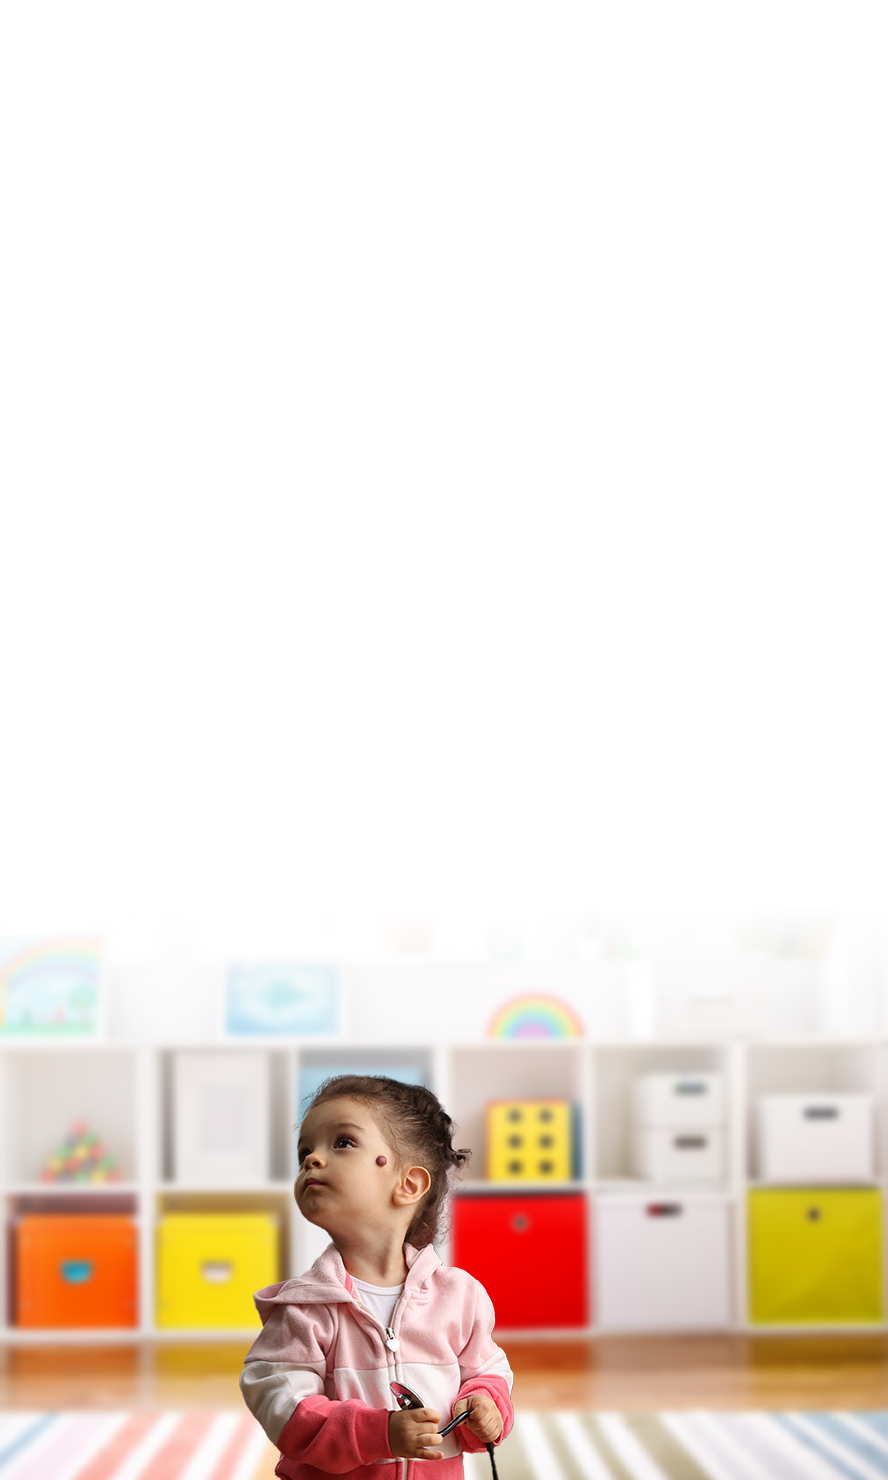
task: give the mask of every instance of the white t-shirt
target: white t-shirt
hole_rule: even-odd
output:
[[[377,1287],[352,1277],[352,1282],[359,1296],[361,1303],[375,1315],[384,1327],[390,1327],[395,1307],[404,1288],[403,1283],[395,1287]]]

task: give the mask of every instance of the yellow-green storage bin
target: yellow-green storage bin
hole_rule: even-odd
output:
[[[757,1323],[802,1324],[849,1324],[882,1321],[883,1311],[882,1238],[882,1194],[876,1189],[755,1189],[749,1193],[749,1248],[751,1320]]]
[[[161,1217],[158,1230],[157,1325],[166,1328],[257,1328],[261,1323],[253,1301],[254,1291],[278,1279],[278,1219],[267,1213],[222,1214],[174,1213]]]

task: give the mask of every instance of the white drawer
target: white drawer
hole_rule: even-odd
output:
[[[633,1083],[633,1119],[636,1126],[667,1127],[720,1126],[725,1122],[725,1102],[723,1077],[719,1074],[689,1071],[684,1073],[657,1073],[641,1076]]]
[[[658,1129],[635,1127],[632,1138],[634,1174],[655,1182],[690,1183],[722,1181],[726,1173],[725,1138],[723,1129],[695,1126],[680,1128]]]
[[[766,1095],[757,1102],[758,1175],[764,1181],[789,1183],[828,1182],[846,1183],[871,1180],[874,1175],[874,1110],[872,1097],[865,1095]]]
[[[720,1329],[731,1323],[730,1270],[730,1209],[728,1203],[696,1197],[692,1200],[636,1198],[598,1198],[594,1211],[595,1312],[597,1324],[603,1329],[633,1331]]]

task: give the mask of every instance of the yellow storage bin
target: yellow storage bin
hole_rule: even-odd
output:
[[[254,1291],[278,1279],[278,1218],[268,1213],[171,1213],[161,1218],[158,1226],[157,1325],[164,1328],[247,1328],[261,1325],[253,1300]]]
[[[566,1100],[515,1100],[490,1103],[487,1108],[487,1175],[490,1180],[516,1182],[569,1180],[572,1173],[571,1107]]]
[[[883,1316],[882,1235],[882,1194],[876,1189],[753,1189],[749,1195],[749,1252],[751,1320],[758,1323],[801,1324],[844,1324],[880,1322]]]

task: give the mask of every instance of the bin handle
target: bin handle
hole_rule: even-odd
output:
[[[646,1213],[648,1217],[672,1217],[681,1216],[683,1212],[682,1204],[677,1203],[654,1203],[646,1205]]]
[[[838,1107],[834,1106],[806,1106],[803,1112],[804,1118],[811,1120],[834,1120],[840,1118],[840,1111]]]
[[[234,1275],[234,1266],[231,1261],[217,1260],[204,1260],[201,1265],[201,1272],[205,1280],[212,1284],[220,1284],[227,1283]]]
[[[673,1137],[673,1144],[676,1149],[700,1149],[705,1148],[708,1143],[708,1138],[704,1136],[692,1136],[686,1135]]]
[[[60,1261],[60,1271],[63,1279],[66,1283],[74,1285],[84,1285],[92,1278],[94,1271],[94,1262],[86,1259],[69,1259]]]

